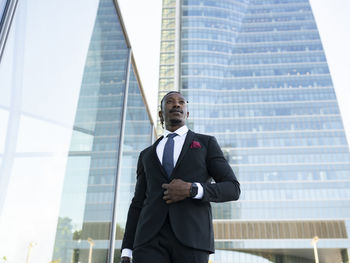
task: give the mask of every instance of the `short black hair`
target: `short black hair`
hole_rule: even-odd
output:
[[[162,109],[163,102],[165,98],[166,97],[170,94],[177,93],[177,94],[181,94],[182,95],[179,91],[171,91],[167,93],[163,96],[163,97],[160,104],[160,108]]]
[[[170,91],[164,95],[161,101],[160,106],[160,107],[162,111],[163,102],[166,97],[171,94],[175,93],[179,94],[183,96],[183,94],[181,92],[177,91]],[[185,102],[188,103],[188,101]]]

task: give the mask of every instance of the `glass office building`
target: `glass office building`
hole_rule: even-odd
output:
[[[217,252],[210,260],[221,263],[232,262],[248,263],[257,262],[314,262],[314,253],[311,241],[315,235],[320,238],[317,244],[320,263],[348,262],[350,246],[350,156],[335,92],[315,20],[308,0],[163,0],[159,92],[160,99],[169,90],[180,90],[188,99],[190,112],[189,127],[195,131],[216,136],[225,154],[241,183],[242,193],[240,201],[213,205],[214,226]]]
[[[155,133],[129,42],[117,3],[112,0],[78,1],[62,0],[48,3],[44,0],[34,2],[20,1],[12,14],[13,18],[3,50],[0,68],[0,259],[7,258],[8,262],[50,262],[118,262],[122,236],[129,204],[133,193],[136,176],[136,165],[139,152],[151,144]]]

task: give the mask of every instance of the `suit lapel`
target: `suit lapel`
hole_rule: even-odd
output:
[[[159,167],[159,168],[163,175],[166,179],[169,179],[167,174],[159,159],[157,155],[156,149],[158,144],[163,138],[165,136],[162,136],[153,144],[152,149],[152,155],[154,160],[155,158],[155,161]]]
[[[188,132],[182,148],[181,152],[174,169],[171,176],[172,178],[175,173],[184,156],[188,150],[189,149],[194,137],[195,133],[190,130],[188,130]]]

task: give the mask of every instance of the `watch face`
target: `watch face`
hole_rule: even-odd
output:
[[[191,187],[191,197],[195,197],[196,196],[198,192],[198,188],[197,184],[193,183]]]

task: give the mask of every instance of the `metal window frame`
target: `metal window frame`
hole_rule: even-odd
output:
[[[123,108],[120,131],[119,142],[119,146],[117,164],[117,170],[115,179],[114,190],[113,209],[112,216],[112,220],[110,232],[109,249],[108,254],[108,258],[107,263],[113,263],[114,260],[115,242],[117,223],[117,214],[118,192],[118,182],[120,177],[121,169],[121,164],[123,148],[123,144],[125,131],[125,127],[127,107],[128,95],[130,77],[131,67],[132,67],[131,62],[131,55],[132,51],[129,47],[128,54],[128,61],[126,73],[126,77],[124,93]]]
[[[6,44],[6,43],[8,36],[17,7],[18,0],[7,0],[3,12],[3,16],[1,17],[0,24],[0,64],[1,62],[2,57]]]
[[[181,26],[182,14],[181,16],[182,10],[182,0],[176,0],[175,23],[175,51],[174,72],[174,89],[178,91],[180,91],[182,87],[181,78]]]

